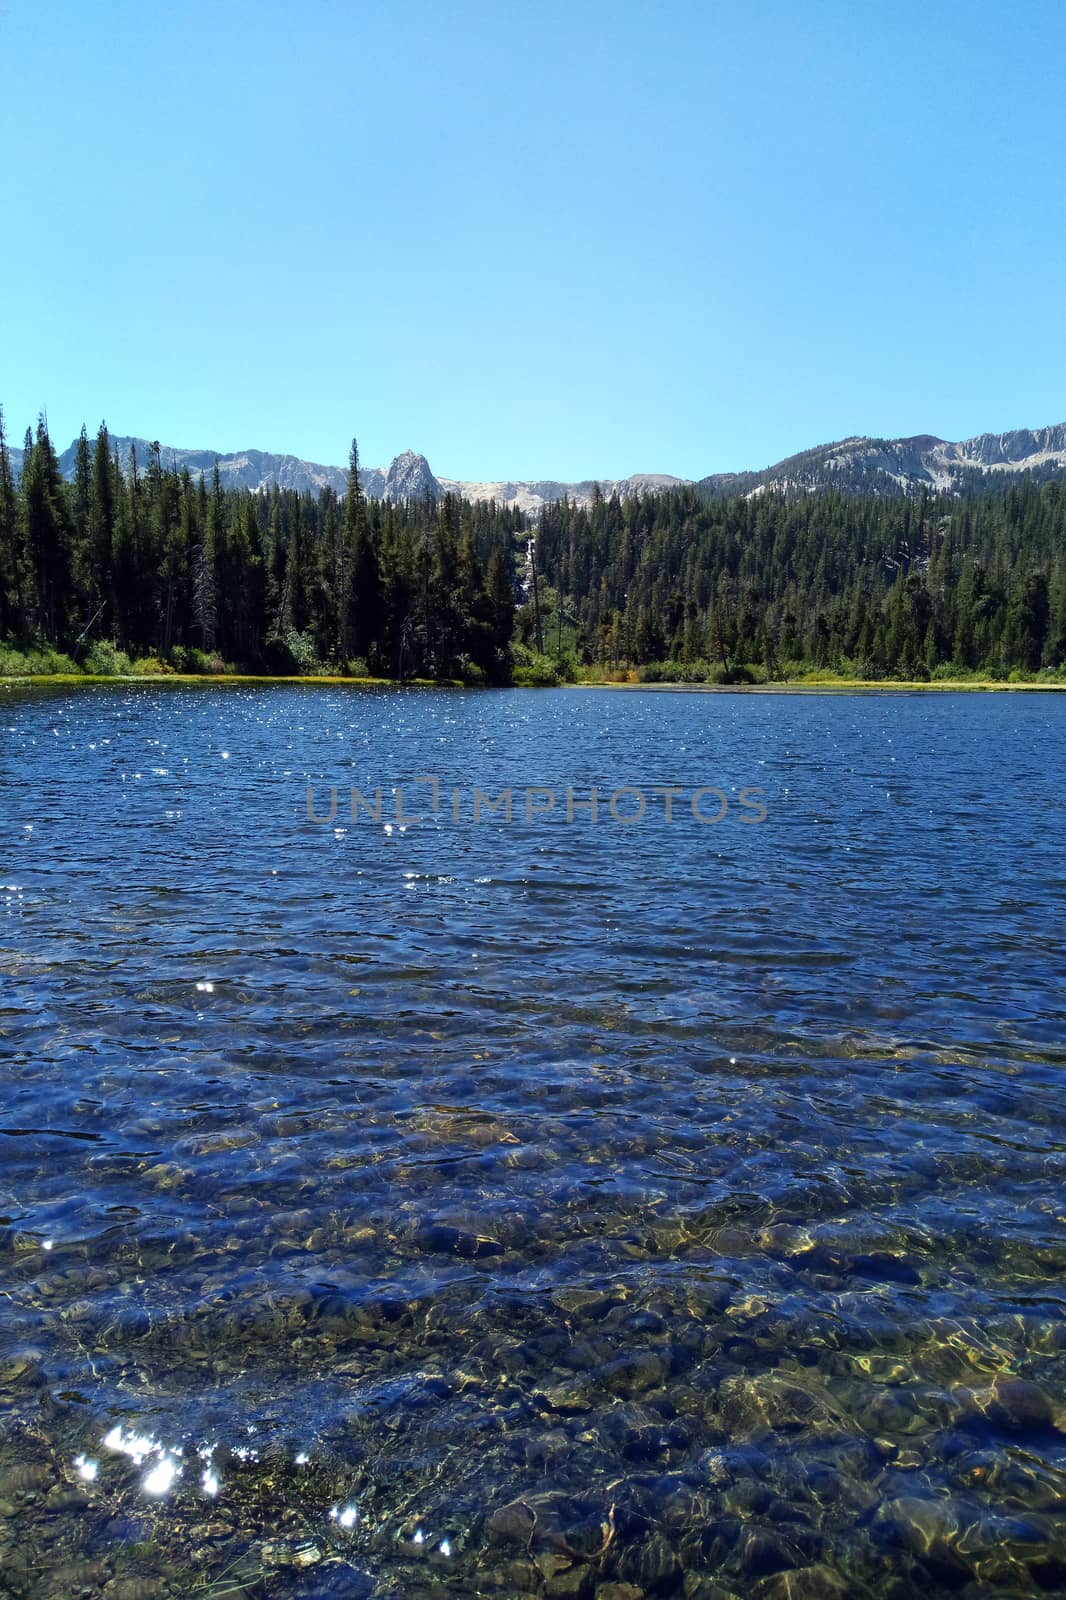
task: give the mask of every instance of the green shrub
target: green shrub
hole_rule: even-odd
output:
[[[723,686],[753,684],[756,680],[753,672],[749,667],[737,664],[729,668],[719,667],[715,670],[713,681],[717,684]]]
[[[84,661],[83,670],[90,675],[109,676],[119,676],[128,675],[131,671],[131,663],[127,654],[108,641],[97,641],[90,649]]]
[[[549,687],[558,686],[560,680],[555,663],[549,657],[523,648],[522,653],[527,659],[520,662],[516,659],[513,677],[514,685],[522,687]]]
[[[288,627],[280,634],[273,634],[267,639],[264,651],[264,664],[268,673],[279,676],[298,676],[318,673],[320,668],[316,653],[314,640],[311,632],[301,633]]]
[[[80,675],[81,669],[71,657],[47,645],[29,652],[27,658],[30,673],[38,675]]]
[[[187,646],[183,652],[185,672],[198,675],[216,675],[225,672],[225,663],[217,654],[209,653],[199,648]]]
[[[646,683],[700,684],[714,680],[714,669],[702,660],[687,662],[669,660],[659,662],[647,663],[636,669],[637,682]]]
[[[168,663],[155,656],[145,656],[133,661],[131,668],[131,673],[136,676],[156,676],[173,674],[175,669]]]
[[[10,646],[0,646],[0,676],[37,676],[54,675],[79,676],[82,669],[67,655],[47,646],[38,646],[22,651]]]
[[[0,645],[0,677],[27,675],[30,671],[27,657],[21,652],[11,647]]]

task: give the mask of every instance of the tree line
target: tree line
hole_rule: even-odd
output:
[[[44,420],[27,436],[20,480],[14,480],[0,413],[0,640],[21,649],[44,645],[69,653],[77,665],[107,660],[107,648],[199,671],[232,663],[251,671],[368,673],[394,677],[509,681],[515,597],[515,515],[494,505],[463,503],[456,497],[402,504],[368,501],[360,485],[358,445],[352,444],[346,496],[325,488],[319,496],[276,488],[262,494],[222,488],[216,466],[212,480],[163,467],[159,444],[152,444],[146,461],[120,460],[104,425],[91,443],[84,428],[76,448],[73,478],[65,482]]]
[[[1066,483],[1018,476],[996,492],[983,479],[970,496],[863,497],[838,493],[707,496],[696,486],[624,500],[595,491],[589,504],[562,501],[546,506],[535,526],[512,508],[445,497],[397,504],[366,500],[353,441],[346,494],[223,489],[218,479],[162,466],[160,446],[121,462],[105,426],[78,441],[72,477],[64,480],[45,422],[27,436],[21,475],[14,478],[0,416],[0,671],[12,652],[51,649],[92,670],[112,670],[124,659],[200,671],[233,667],[267,673],[331,672],[486,682],[540,681],[635,668],[645,677],[784,678],[813,668],[873,679],[1066,671]]]

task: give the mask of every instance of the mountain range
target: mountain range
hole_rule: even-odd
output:
[[[706,495],[727,496],[773,491],[795,493],[837,490],[845,493],[901,496],[921,491],[956,493],[979,487],[1003,475],[1023,473],[1044,477],[1066,474],[1066,423],[1037,430],[1024,429],[1001,434],[984,434],[959,442],[950,442],[928,434],[890,440],[856,436],[794,455],[761,472],[719,473],[700,480],[698,486]]]
[[[890,440],[857,436],[807,450],[760,471],[711,474],[694,484],[701,494],[714,498],[776,491],[793,494],[831,490],[896,497],[923,491],[964,493],[1009,475],[1066,476],[1066,423],[1046,428],[980,435],[957,443],[926,435]],[[593,499],[598,481],[563,482],[554,480],[471,482],[435,476],[424,456],[409,450],[395,457],[388,468],[361,468],[361,483],[369,498],[388,500],[435,498],[451,491],[473,501],[492,500],[535,515],[544,505],[567,497],[582,505]],[[316,494],[328,486],[343,495],[347,484],[347,469],[252,449],[230,453],[163,446],[160,453],[164,468],[187,468],[193,476],[212,474],[216,461],[223,486],[261,491],[276,485]],[[694,482],[671,475],[651,473],[598,482],[602,495],[628,498]],[[111,436],[124,467],[132,447],[142,470],[148,460],[150,441],[130,436]],[[76,441],[59,456],[64,476],[73,477]],[[9,450],[16,475],[21,468],[22,450]]]

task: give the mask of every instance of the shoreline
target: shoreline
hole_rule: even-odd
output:
[[[282,675],[165,673],[136,675],[26,674],[0,677],[0,688],[33,686],[64,687],[115,685],[249,686],[273,684],[334,687],[455,688],[481,692],[487,689],[521,689],[539,693],[547,689],[572,689],[650,692],[654,693],[777,694],[959,692],[973,693],[1066,692],[1066,682],[1011,682],[992,680],[859,680],[840,678],[811,682],[746,684],[596,682],[590,681],[552,685],[467,685],[458,680],[413,679],[402,681],[378,677],[349,677],[322,675],[286,676]]]
[[[615,683],[579,684],[572,687],[620,690],[640,690],[650,692],[686,692],[728,694],[808,694],[852,692],[876,693],[921,692],[1014,692],[1023,691],[1054,692],[1066,690],[1066,683],[1011,683],[993,680],[867,680],[834,679],[815,682],[748,684],[731,685],[671,683]]]

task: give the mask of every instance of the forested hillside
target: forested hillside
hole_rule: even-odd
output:
[[[1059,673],[1066,668],[1066,485],[1025,479],[973,498],[755,494],[710,500],[694,486],[624,499],[596,494],[585,507],[566,501],[547,506],[534,526],[512,508],[457,499],[368,502],[360,486],[358,452],[353,443],[346,495],[224,489],[218,481],[163,466],[158,446],[122,461],[105,428],[79,442],[72,482],[64,481],[44,422],[27,439],[22,474],[16,483],[0,425],[0,671],[246,670],[282,674],[316,671],[498,682],[569,680],[584,673],[636,671],[643,678],[737,681],[790,678],[815,669],[873,679]]]
[[[864,677],[918,677],[984,670],[992,674],[1060,668],[1066,659],[1066,485],[1024,482],[983,498],[754,495],[710,502],[691,488],[625,502],[601,500],[584,510],[563,504],[546,508],[538,532],[539,561],[547,582],[562,592],[581,646],[602,664],[707,663],[725,677],[745,667],[769,678],[810,668],[830,668]]]

